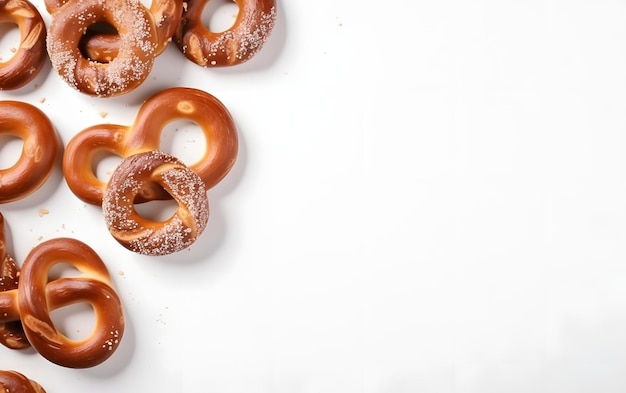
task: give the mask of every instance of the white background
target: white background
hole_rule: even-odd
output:
[[[225,180],[209,191],[212,212],[208,229],[191,249],[164,258],[140,257],[120,247],[106,231],[99,208],[82,203],[67,189],[59,165],[44,187],[24,200],[0,206],[7,220],[13,253],[19,263],[38,242],[63,235],[78,238],[94,248],[108,265],[125,308],[127,327],[120,349],[103,365],[81,371],[54,366],[33,351],[17,352],[0,348],[0,368],[17,370],[40,382],[50,392],[176,392],[255,393],[624,392],[626,388],[626,45],[626,2],[619,0],[403,0],[392,2],[278,0],[278,24],[262,51],[251,62],[229,69],[203,69],[184,59],[173,44],[157,60],[148,81],[132,93],[111,99],[90,98],[67,87],[48,66],[34,83],[15,92],[0,92],[0,98],[24,100],[48,113],[64,143],[84,127],[105,122],[129,125],[143,100],[163,88],[188,85],[216,95],[230,110],[239,129],[240,151],[237,163]],[[185,159],[199,144],[197,129],[169,128],[170,147]],[[88,331],[90,314],[79,308],[59,319],[69,332]],[[35,1],[48,23],[51,19],[40,1]],[[10,155],[13,143],[0,150]]]

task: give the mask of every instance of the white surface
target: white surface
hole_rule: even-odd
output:
[[[156,62],[148,82],[130,94],[112,99],[89,98],[68,88],[49,67],[28,87],[16,92],[0,92],[1,99],[18,99],[37,105],[49,115],[65,143],[82,128],[104,122],[130,124],[141,102],[155,91],[172,86],[194,86],[214,94],[229,108],[239,127],[241,146],[238,162],[226,179],[209,192],[212,211],[209,227],[192,250],[162,258],[139,257],[119,247],[105,229],[99,208],[83,204],[67,189],[58,166],[45,187],[25,200],[0,206],[9,224],[14,253],[19,262],[36,243],[57,236],[73,236],[91,245],[108,264],[125,307],[127,328],[119,351],[103,365],[87,370],[70,370],[53,365],[35,353],[0,350],[0,368],[18,369],[44,385],[49,393],[130,391],[243,393],[456,392],[623,392],[626,388],[626,139],[626,3],[615,0],[465,0],[377,2],[279,0],[278,25],[262,52],[247,64],[232,69],[206,70],[187,62],[172,45]],[[174,144],[184,152],[185,135]],[[39,218],[39,208],[49,209],[49,214]]]

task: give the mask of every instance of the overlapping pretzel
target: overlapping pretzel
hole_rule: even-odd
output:
[[[0,325],[1,343],[15,350],[31,346],[48,360],[59,365],[72,368],[84,368],[96,366],[110,357],[118,347],[124,331],[124,320],[121,302],[115,290],[107,268],[96,252],[83,242],[70,238],[57,238],[46,241],[34,247],[24,260],[21,270],[17,266],[13,258],[8,255],[6,248],[4,226],[4,218],[0,214],[0,264],[2,276],[0,280]],[[91,333],[87,338],[75,340],[68,337],[57,329],[50,315],[51,311],[77,302],[86,302],[90,304],[95,314],[95,324]],[[80,271],[82,275],[52,279],[50,275],[51,268],[60,263],[66,263]]]
[[[0,203],[15,201],[37,190],[51,174],[60,148],[59,139],[50,120],[41,110],[27,103],[16,101],[0,101],[0,134],[15,136],[23,140],[21,155],[15,164],[8,168],[0,169]]]
[[[103,205],[103,196],[108,192],[107,203],[104,207],[105,219],[114,237],[128,248],[134,251],[152,255],[162,255],[177,251],[189,244],[189,239],[195,239],[204,229],[208,215],[208,203],[205,192],[224,178],[235,163],[238,149],[238,137],[234,122],[228,110],[217,98],[201,90],[189,88],[172,88],[164,90],[145,101],[139,110],[133,124],[129,126],[103,124],[86,128],[74,136],[67,144],[63,159],[63,172],[67,183],[72,192],[82,200],[91,204]],[[180,119],[188,120],[200,126],[206,140],[206,150],[201,159],[188,165],[160,151],[162,130],[171,122]],[[179,208],[174,216],[166,222],[141,221],[134,210],[133,204],[152,200],[173,198],[179,203]],[[109,181],[100,180],[92,170],[97,155],[103,151],[125,158]],[[166,241],[176,247],[130,246],[137,243],[137,239],[143,239],[144,245]],[[123,220],[119,218],[121,210],[115,208],[115,204],[123,204],[125,211]],[[133,217],[132,224],[118,226],[117,223],[125,224],[128,217]]]

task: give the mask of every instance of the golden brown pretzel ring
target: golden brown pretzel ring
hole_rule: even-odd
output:
[[[0,134],[10,134],[23,139],[23,146],[21,155],[14,165],[5,169],[0,169],[0,203],[13,201],[21,198],[35,191],[42,185],[52,172],[59,148],[59,140],[55,130],[50,120],[41,110],[27,103],[16,101],[0,101]]]
[[[45,393],[45,391],[41,385],[22,374],[16,371],[8,370],[0,370],[0,387],[4,392],[19,393]]]
[[[46,27],[41,15],[33,5],[26,0],[1,0],[0,5],[0,23],[9,22],[17,24],[20,34],[20,44],[15,53],[8,61],[0,63],[0,90],[13,90],[23,86],[35,78],[42,68],[47,57],[46,46]]]
[[[238,149],[237,131],[233,120],[227,108],[215,97],[201,90],[189,88],[173,88],[164,90],[145,101],[139,110],[133,124],[128,127],[119,125],[103,124],[90,127],[76,134],[67,144],[63,159],[63,173],[69,188],[83,201],[97,205],[101,205],[106,183],[98,179],[91,168],[96,154],[103,151],[125,157],[142,152],[160,150],[161,131],[169,123],[178,119],[188,119],[201,127],[206,139],[207,150],[204,155],[198,162],[188,165],[204,182],[207,190],[214,186],[225,177],[235,163]],[[142,192],[143,200],[170,199],[169,194],[162,192],[152,184]],[[137,202],[143,201],[141,197]]]
[[[155,56],[160,55],[172,39],[179,25],[183,9],[183,0],[152,0],[150,10],[156,29],[156,43],[154,51]],[[95,31],[85,37],[82,49],[87,57],[92,60],[104,63],[112,61],[118,55],[121,42],[118,34]]]
[[[203,10],[209,0],[187,0],[187,7],[182,16],[180,27],[176,34],[175,39],[177,45],[184,55],[193,62],[203,67],[214,66],[230,66],[242,63],[253,57],[263,46],[274,28],[276,17],[276,0],[232,0],[238,5],[239,11],[233,26],[222,32],[211,32],[202,24],[202,16]]]
[[[151,71],[154,61],[154,53],[156,32],[153,20],[147,9],[137,0],[83,0],[85,1],[68,2],[56,8],[50,7],[52,19],[47,39],[47,47],[52,66],[67,84],[84,93],[95,96],[108,97],[126,93],[141,85]],[[109,23],[117,30],[121,44],[118,55],[109,62],[103,63],[90,60],[83,55],[80,49],[81,38],[88,28],[99,22]]]
[[[175,157],[160,151],[151,151],[133,155],[124,159],[115,170],[107,186],[102,203],[103,213],[107,227],[115,239],[129,250],[146,255],[165,255],[177,252],[193,244],[204,230],[209,219],[209,207],[207,193],[202,179],[181,161]],[[141,217],[134,208],[134,201],[146,183],[155,183],[159,185],[173,197],[179,205],[177,211],[165,221],[153,221]]]
[[[95,251],[81,241],[70,238],[56,238],[41,243],[31,250],[18,273],[18,287],[0,291],[0,323],[5,324],[20,321],[25,335],[30,345],[48,360],[62,366],[74,368],[85,368],[98,365],[110,357],[118,346],[124,330],[124,320],[121,302],[113,287],[111,278],[105,265]],[[50,316],[50,311],[78,302],[87,302],[91,304],[96,317],[95,327],[88,338],[76,340],[72,340],[57,330]],[[84,274],[73,277],[63,277],[49,281],[49,270],[58,263],[68,263]],[[11,258],[7,264],[17,271],[15,264]],[[1,219],[2,230],[0,234],[4,235],[4,221]],[[8,346],[14,350],[19,347]]]

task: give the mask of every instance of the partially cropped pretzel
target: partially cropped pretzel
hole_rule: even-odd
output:
[[[175,40],[179,48],[186,57],[195,63],[203,67],[220,66],[233,66],[244,62],[252,58],[263,46],[273,30],[276,19],[276,0],[232,0],[238,5],[238,13],[233,25],[227,30],[220,32],[211,31],[203,24],[202,19],[203,10],[210,0],[187,0],[187,7],[182,16],[180,27],[176,33]]]
[[[0,5],[0,23],[10,22],[17,25],[20,33],[20,43],[16,51],[10,59],[0,63],[0,90],[12,90],[22,87],[35,78],[41,70],[47,58],[46,45],[46,27],[41,15],[35,7],[28,0],[1,0]]]
[[[52,66],[67,84],[88,95],[103,97],[109,97],[128,93],[143,83],[151,71],[154,63],[156,40],[156,28],[152,16],[139,0],[88,0],[60,2],[49,0],[46,5],[51,14],[52,19],[47,38],[47,47]],[[98,23],[107,23],[117,30],[120,42],[119,52],[114,58],[107,62],[94,61],[83,54],[80,47],[81,39],[90,27]]]
[[[140,108],[133,124],[129,126],[103,124],[90,127],[79,132],[67,144],[63,158],[63,172],[68,186],[77,197],[90,204],[101,205],[107,182],[99,179],[92,169],[97,153],[106,152],[122,157],[127,157],[139,153],[160,150],[162,129],[169,123],[179,119],[189,120],[199,125],[206,138],[206,150],[202,158],[194,163],[187,164],[203,181],[207,190],[214,186],[225,177],[235,163],[238,149],[238,139],[236,127],[228,110],[217,98],[201,90],[189,88],[173,88],[164,90],[148,99]],[[158,199],[168,199],[172,197],[153,183],[147,183],[136,202]]]
[[[179,159],[161,151],[151,151],[133,155],[123,160],[113,173],[104,195],[102,206],[106,225],[115,239],[129,250],[146,255],[160,256],[175,253],[193,244],[205,228],[209,217],[209,205],[204,182]],[[155,221],[147,219],[138,214],[134,207],[134,201],[147,183],[158,184],[174,198],[179,206],[175,213],[165,221]]]
[[[46,359],[59,365],[72,368],[86,368],[95,366],[103,362],[113,354],[119,345],[124,329],[124,320],[122,306],[106,267],[96,252],[83,242],[70,238],[55,238],[39,244],[28,254],[20,271],[12,258],[4,258],[2,262],[2,271],[11,273],[3,278],[3,282],[14,282],[17,277],[17,288],[0,288],[0,322],[4,328],[10,323],[21,322],[21,328],[12,327],[11,331],[24,335],[28,343]],[[50,315],[51,311],[77,302],[86,302],[91,305],[95,315],[95,325],[90,335],[83,339],[71,339],[57,329]],[[66,263],[80,271],[83,275],[50,279],[50,268],[59,263]],[[10,348],[17,349],[25,346],[6,345]],[[1,244],[6,247],[4,237]],[[0,221],[3,228],[4,221]]]
[[[0,389],[5,392],[10,393],[45,393],[45,391],[39,383],[30,379],[21,373],[10,370],[0,370]]]
[[[8,168],[0,169],[0,203],[15,201],[30,194],[39,188],[51,174],[59,149],[59,139],[50,120],[41,110],[27,103],[18,101],[0,101],[0,134],[11,135],[23,139],[23,145],[21,154],[16,163]]]

